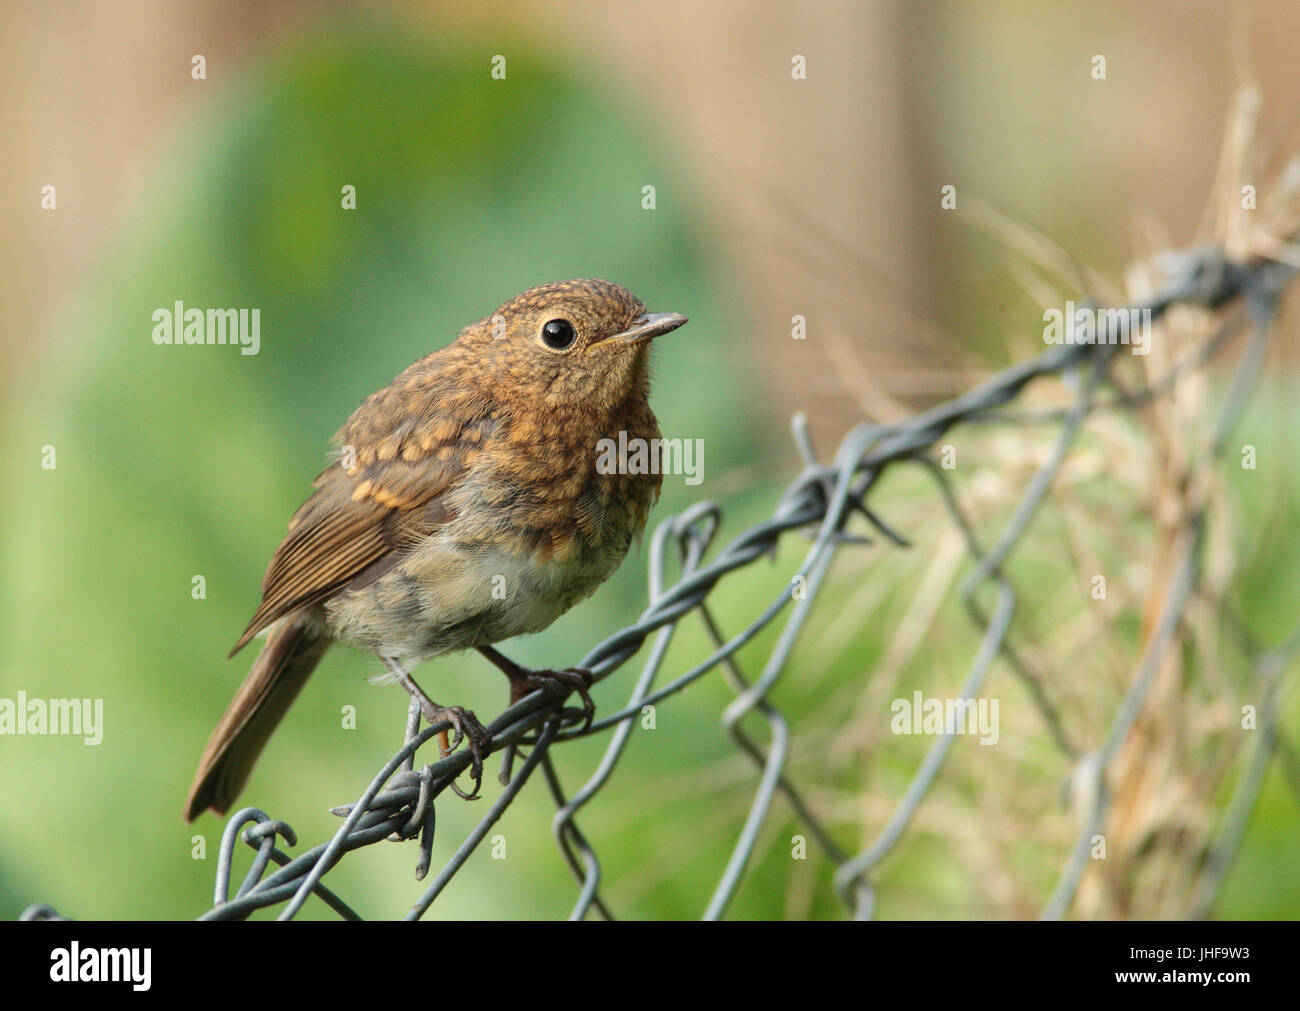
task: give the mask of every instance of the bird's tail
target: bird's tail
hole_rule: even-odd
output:
[[[313,610],[301,610],[288,615],[273,627],[252,667],[208,741],[185,806],[184,818],[191,822],[208,807],[223,815],[243,788],[267,740],[333,640],[324,634],[319,617]]]

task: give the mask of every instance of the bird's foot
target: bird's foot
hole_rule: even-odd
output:
[[[391,657],[382,657],[384,663],[418,706],[420,713],[430,725],[447,722],[456,733],[449,743],[445,731],[437,735],[442,756],[447,758],[462,740],[466,742],[472,757],[473,792],[466,794],[453,780],[450,785],[456,795],[467,800],[476,799],[481,788],[483,760],[491,751],[492,736],[472,712],[458,706],[443,707],[432,701],[414,680],[399,660]],[[413,712],[408,720],[408,741],[419,725]]]
[[[421,700],[421,712],[425,720],[431,725],[442,722],[449,722],[454,732],[449,742],[445,733],[438,735],[442,757],[448,757],[464,740],[472,757],[471,771],[475,787],[468,795],[453,780],[450,785],[456,795],[467,800],[477,799],[481,786],[484,758],[491,752],[492,736],[472,712],[459,706],[443,707],[426,698]]]
[[[590,728],[596,708],[588,692],[594,680],[590,671],[578,668],[570,668],[562,670],[528,670],[519,668],[512,672],[507,672],[511,685],[510,702],[512,706],[535,691],[542,690],[551,698],[561,700],[574,691],[578,694],[582,702],[584,717],[583,732]]]

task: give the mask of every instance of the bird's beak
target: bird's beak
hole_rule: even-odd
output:
[[[628,346],[638,345],[676,329],[689,321],[686,316],[675,313],[642,314],[635,318],[628,329],[598,342],[594,346],[617,343]]]

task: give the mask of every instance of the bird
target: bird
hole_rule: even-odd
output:
[[[380,657],[391,680],[403,686],[426,721],[450,725],[454,737],[440,736],[444,755],[467,741],[474,785],[470,798],[477,796],[491,736],[469,709],[435,704],[410,675],[415,666],[433,657],[475,648],[509,678],[511,705],[540,688],[560,698],[578,692],[591,725],[590,673],[582,670],[527,670],[494,649],[495,643],[543,630],[615,572],[644,528],[662,487],[661,467],[611,466],[597,449],[620,437],[658,447],[659,427],[649,403],[651,341],[688,322],[678,313],[652,313],[627,289],[602,279],[575,279],[538,285],[506,301],[494,313],[464,328],[453,342],[417,361],[363,401],[335,436],[336,457],[313,482],[314,490],[294,515],[264,574],[261,602],[230,653],[231,658],[264,630],[267,636],[248,674],[207,741],[183,811],[188,822],[208,809],[224,815],[243,788],[262,749],[328,648],[340,641]]]

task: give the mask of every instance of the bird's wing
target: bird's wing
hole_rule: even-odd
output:
[[[270,561],[263,582],[263,599],[230,655],[238,651],[260,631],[293,610],[319,602],[349,584],[356,589],[379,575],[400,549],[411,546],[453,518],[444,498],[476,454],[476,443],[483,435],[482,425],[467,426],[446,413],[432,409],[434,400],[425,384],[402,375],[389,386],[368,398],[338,434],[341,458],[313,481],[316,490],[289,522],[289,532]]]

